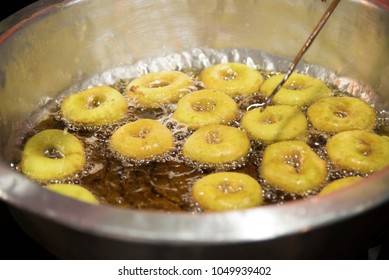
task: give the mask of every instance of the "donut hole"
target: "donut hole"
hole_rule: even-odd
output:
[[[340,118],[344,118],[348,117],[349,113],[347,109],[343,107],[339,106],[338,105],[335,109],[334,107],[333,113],[336,117]]]
[[[55,147],[50,147],[44,150],[44,154],[47,158],[54,159],[61,159],[65,157],[65,156],[62,151]]]
[[[301,158],[300,154],[296,153],[293,153],[285,157],[284,161],[285,163],[286,164],[292,167],[297,174],[300,174],[302,170],[302,165]]]
[[[206,134],[205,141],[206,143],[211,144],[220,144],[222,141],[222,139],[218,131],[210,131]]]
[[[268,114],[263,114],[263,116],[260,121],[263,124],[274,124],[278,123],[281,119],[280,115],[275,114],[271,113],[266,113]]]
[[[103,103],[106,101],[106,97],[102,95],[90,95],[87,100],[85,105],[86,109],[90,110],[93,109],[98,108]]]
[[[220,74],[222,77],[222,79],[226,81],[235,80],[238,74],[233,69],[229,68],[227,69],[225,69],[220,72]]]
[[[191,104],[192,109],[197,112],[209,112],[214,110],[216,106],[216,103],[213,99],[209,98],[203,98],[198,100],[197,100]]]
[[[309,86],[304,82],[300,80],[293,80],[292,82],[286,83],[284,87],[290,90],[295,90],[297,91],[307,89]]]
[[[165,80],[157,79],[158,80],[154,80],[148,83],[149,88],[160,88],[165,87],[170,85],[170,82]]]
[[[149,130],[151,129],[145,128],[140,128],[139,130],[135,131],[129,135],[133,136],[132,137],[138,138],[145,139],[151,131]]]
[[[217,190],[218,190],[224,194],[228,194],[235,193],[239,192],[243,190],[243,187],[240,185],[234,184],[231,182],[227,180],[226,180],[220,184],[217,185]]]
[[[356,145],[356,149],[358,153],[364,156],[369,156],[372,152],[371,147],[368,142],[365,141],[361,139],[358,139]]]

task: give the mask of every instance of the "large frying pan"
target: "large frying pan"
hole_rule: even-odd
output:
[[[329,3],[316,0],[288,1],[276,0],[249,1],[219,0],[210,1],[70,0],[41,0],[0,22],[0,198],[6,202],[18,222],[32,237],[57,256],[63,258],[235,258],[350,258],[365,250],[388,224],[389,192],[389,167],[350,187],[326,197],[317,197],[254,209],[224,213],[193,214],[127,210],[109,206],[93,206],[60,196],[43,189],[14,170],[9,163],[9,139],[25,120],[39,107],[66,90],[79,87],[86,81],[112,69],[122,69],[141,61],[174,53],[203,48],[215,50],[230,49],[260,50],[267,55],[258,56],[265,67],[285,69]],[[378,103],[382,110],[389,109],[389,12],[385,5],[372,1],[355,1],[343,0],[305,57],[304,63],[319,65],[344,81],[353,80],[352,92],[357,94],[366,88],[363,98]]]

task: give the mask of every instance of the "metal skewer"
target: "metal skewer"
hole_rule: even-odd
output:
[[[263,104],[261,104],[261,111],[265,110],[266,107],[271,104],[273,99],[276,94],[282,87],[295,69],[298,63],[302,57],[311,45],[334,10],[340,1],[341,0],[333,0],[320,20],[306,41],[293,61],[289,66],[289,68],[286,74],[283,79],[267,98]],[[251,105],[248,109],[250,109]]]

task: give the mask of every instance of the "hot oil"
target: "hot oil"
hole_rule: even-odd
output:
[[[248,174],[257,180],[262,185],[265,204],[282,204],[288,201],[305,198],[317,194],[313,191],[300,195],[286,193],[268,184],[261,176],[259,169],[263,152],[266,147],[264,144],[252,142],[251,152],[244,160],[231,166],[209,166],[187,161],[182,155],[181,148],[186,139],[192,132],[188,128],[177,123],[172,117],[175,105],[164,106],[156,109],[139,109],[130,105],[128,117],[120,123],[101,127],[84,127],[68,123],[61,116],[59,103],[48,111],[47,116],[42,120],[35,123],[27,133],[21,136],[22,141],[18,141],[19,153],[14,153],[14,158],[10,161],[17,169],[22,148],[26,140],[39,131],[55,128],[63,130],[68,130],[84,142],[88,162],[85,170],[73,177],[65,180],[63,182],[80,184],[88,189],[98,197],[102,203],[125,208],[138,209],[149,209],[169,211],[182,211],[199,212],[203,211],[191,197],[191,187],[196,180],[208,174],[219,170],[228,169]],[[159,121],[168,127],[173,133],[176,143],[176,149],[161,157],[143,162],[129,161],[113,152],[109,149],[109,138],[120,125],[140,118],[151,118]],[[309,125],[308,145],[322,158],[328,162],[325,146],[331,135],[317,132],[313,127]],[[354,175],[367,176],[367,174],[359,174],[336,169],[329,162],[327,166],[328,174],[327,179],[322,186],[336,179]],[[259,93],[247,98],[237,98],[236,100],[242,113],[253,104],[265,102],[265,97]],[[378,115],[377,133],[388,135],[389,120],[383,113]],[[124,93],[131,79],[116,81],[112,86]],[[196,79],[201,69],[191,68],[182,71]],[[334,85],[329,85],[336,96],[348,94],[338,90]],[[275,74],[275,72],[261,71],[262,75],[267,78]],[[239,128],[239,118],[229,124]],[[198,83],[195,88],[201,89],[202,85]]]

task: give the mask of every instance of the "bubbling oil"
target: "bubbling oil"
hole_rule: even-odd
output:
[[[60,110],[60,99],[54,107],[49,109],[46,117],[41,121],[36,122],[30,130],[17,141],[19,153],[10,162],[17,170],[23,146],[29,137],[45,129],[53,128],[70,131],[83,142],[86,150],[87,165],[83,171],[70,178],[67,178],[61,182],[80,184],[96,195],[101,203],[131,209],[148,209],[168,211],[180,211],[201,212],[205,211],[191,198],[191,186],[200,178],[210,173],[225,170],[230,170],[247,174],[256,179],[262,185],[264,204],[282,204],[288,201],[305,198],[318,194],[314,191],[309,191],[301,195],[287,193],[272,186],[262,177],[259,171],[264,149],[266,145],[260,142],[251,141],[251,149],[248,156],[230,164],[216,165],[211,165],[190,161],[182,155],[182,147],[185,141],[194,131],[172,119],[172,115],[175,109],[176,104],[164,105],[158,108],[148,109],[140,108],[134,104],[129,103],[129,112],[126,118],[117,123],[103,126],[87,126],[71,123],[64,119]],[[175,149],[161,156],[142,160],[130,160],[111,150],[109,146],[109,138],[117,128],[124,124],[142,118],[147,118],[159,121],[171,130],[175,140]],[[325,146],[331,134],[318,132],[309,123],[307,144],[322,158],[326,160],[328,175],[322,187],[333,180],[350,176],[367,176],[367,174],[336,169],[328,160]],[[239,121],[242,114],[256,104],[263,104],[267,98],[258,92],[250,97],[235,97],[241,111],[238,118],[228,125],[239,127]],[[389,135],[389,119],[384,112],[377,112],[378,120],[376,133]],[[123,94],[132,79],[119,79],[110,85]],[[202,69],[198,68],[179,69],[196,80]],[[341,91],[334,85],[329,85],[335,96],[349,95]],[[259,70],[266,80],[277,72]],[[288,160],[299,170],[299,159],[289,158]],[[198,81],[191,91],[203,89],[203,85]],[[58,156],[55,151],[49,151],[50,155]],[[306,115],[306,107],[302,112]]]

